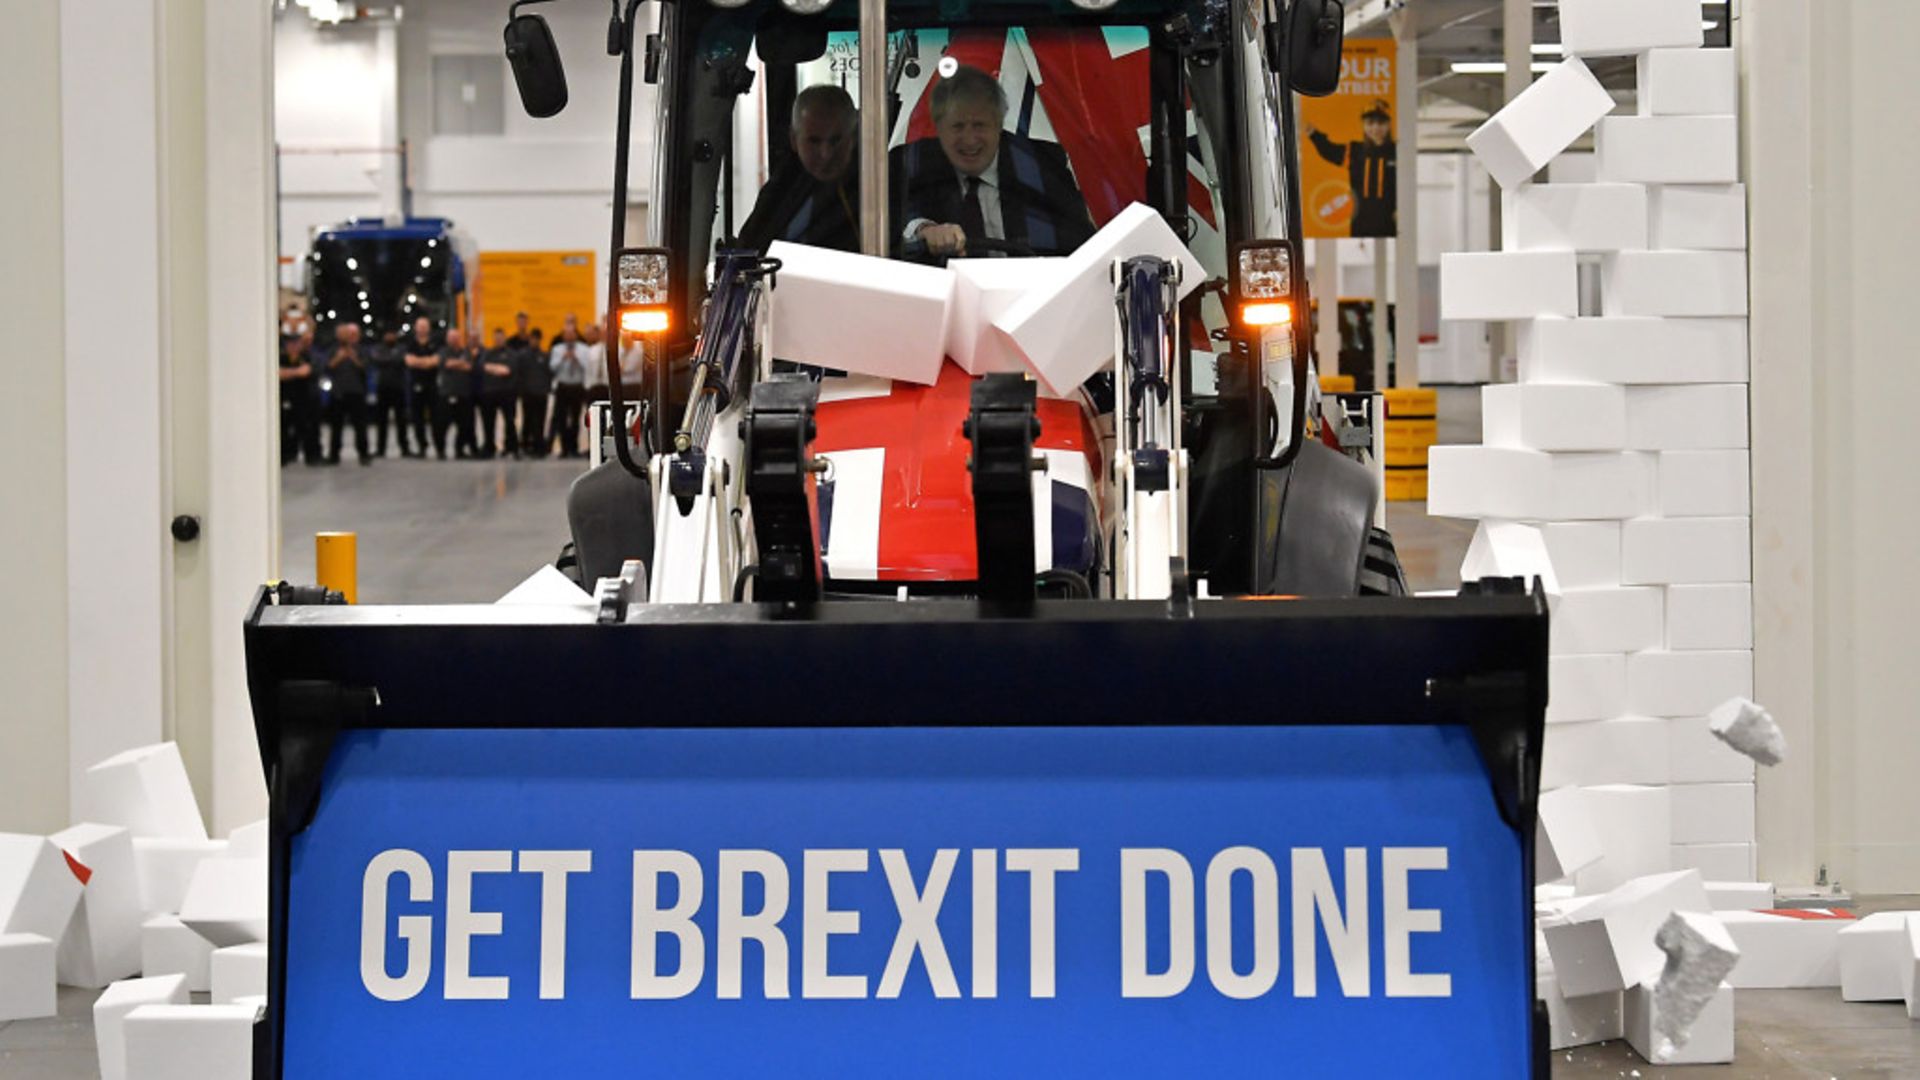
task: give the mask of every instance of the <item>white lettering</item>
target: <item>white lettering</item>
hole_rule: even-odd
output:
[[[1342,993],[1349,997],[1366,997],[1370,992],[1368,941],[1368,895],[1365,848],[1345,848],[1344,880],[1347,902],[1344,918],[1331,879],[1324,851],[1318,848],[1296,848],[1291,851],[1291,897],[1293,932],[1294,994],[1298,997],[1317,996],[1317,949],[1315,935],[1316,914],[1325,932]]]
[[[537,873],[541,875],[541,921],[539,997],[543,999],[563,999],[565,995],[566,926],[567,916],[567,874],[589,872],[591,868],[591,850],[569,850],[565,851],[521,851],[516,858],[520,873]]]
[[[750,939],[759,942],[763,955],[762,995],[769,1000],[789,997],[787,940],[777,924],[785,915],[789,901],[789,879],[784,861],[773,852],[761,850],[723,850],[719,852],[718,910],[716,924],[717,997],[724,999],[740,999],[742,991],[743,942]],[[749,873],[759,876],[763,884],[764,899],[759,912],[751,916],[744,914],[745,891],[744,878]]]
[[[1386,997],[1451,997],[1450,973],[1418,974],[1411,971],[1411,935],[1415,933],[1436,933],[1441,930],[1442,918],[1439,909],[1414,909],[1409,906],[1409,872],[1419,870],[1446,870],[1448,865],[1448,851],[1442,847],[1416,848],[1388,848],[1382,849],[1384,946]]]
[[[669,999],[683,997],[697,989],[704,972],[704,936],[692,918],[702,902],[703,880],[698,860],[685,852],[669,850],[635,850],[633,856],[632,947],[629,996],[634,999]],[[680,962],[676,971],[665,975],[658,971],[658,937],[665,933],[677,938]],[[659,879],[663,874],[674,877],[678,888],[673,907],[662,910],[659,905]]]
[[[995,998],[997,994],[997,868],[998,852],[994,849],[975,849],[972,853],[972,923],[973,933],[971,979],[972,997],[977,998]]]
[[[1191,981],[1195,966],[1193,873],[1190,865],[1177,851],[1161,848],[1126,849],[1121,851],[1122,923],[1122,995],[1126,998],[1171,997],[1184,991]],[[1147,949],[1146,877],[1151,872],[1167,879],[1169,892],[1168,919],[1169,959],[1166,972],[1148,972]]]
[[[1229,998],[1250,999],[1270,991],[1278,975],[1280,957],[1277,871],[1271,859],[1257,848],[1237,845],[1220,851],[1209,863],[1206,879],[1206,925],[1208,977],[1218,991]],[[1253,964],[1247,973],[1238,973],[1233,967],[1232,878],[1235,873],[1247,873],[1252,883],[1252,916]]]
[[[471,938],[501,934],[502,913],[472,910],[473,877],[479,874],[512,872],[514,854],[508,850],[480,850],[476,851],[449,851],[445,957],[445,997],[450,1000],[505,1000],[509,995],[509,978],[505,976],[475,976],[470,973]]]
[[[937,849],[924,890],[916,890],[904,852],[898,849],[882,849],[879,856],[901,921],[878,987],[876,998],[898,998],[916,951],[921,955],[936,998],[956,998],[961,995],[936,920],[957,861],[958,849]]]
[[[1006,867],[1011,872],[1027,872],[1030,876],[1029,887],[1030,948],[1029,952],[1030,998],[1051,998],[1055,996],[1056,931],[1055,874],[1078,871],[1079,855],[1078,849],[1006,849]]]
[[[829,905],[830,876],[842,872],[865,872],[868,867],[868,852],[864,849],[809,849],[803,853],[803,915],[802,994],[803,998],[858,999],[867,997],[867,977],[863,975],[831,975],[829,969],[828,947],[830,936],[858,934],[861,914],[854,910],[834,911]]]
[[[386,969],[386,932],[387,894],[390,878],[397,873],[406,876],[409,901],[424,902],[433,900],[433,876],[427,860],[415,851],[392,848],[375,856],[369,863],[363,878],[363,904],[360,965],[363,984],[375,998],[385,1001],[409,1001],[423,989],[431,976],[431,915],[401,916],[397,921],[397,934],[406,944],[406,964],[400,977],[389,976]]]

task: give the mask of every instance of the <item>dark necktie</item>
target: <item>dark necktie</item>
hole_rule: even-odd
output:
[[[983,240],[987,238],[983,212],[979,196],[980,178],[976,176],[964,177],[964,192],[959,223],[970,240]]]

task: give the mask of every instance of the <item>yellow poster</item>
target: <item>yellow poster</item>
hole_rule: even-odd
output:
[[[583,326],[597,319],[600,283],[595,274],[596,259],[593,251],[482,251],[479,255],[479,273],[475,292],[477,310],[474,320],[490,343],[495,328],[513,335],[516,313],[527,313],[531,327],[543,330],[549,342],[558,334],[567,315],[575,315]]]
[[[1397,141],[1395,43],[1390,39],[1348,39],[1344,46],[1340,84],[1333,96],[1302,99],[1302,181],[1305,234],[1309,239],[1397,236]]]

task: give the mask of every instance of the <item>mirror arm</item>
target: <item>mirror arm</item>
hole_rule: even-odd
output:
[[[604,366],[609,388],[610,420],[617,458],[628,473],[644,480],[649,474],[644,464],[636,462],[629,445],[630,429],[626,416],[622,366],[620,360],[622,342],[618,318],[618,275],[615,271],[618,252],[625,247],[634,70],[634,29],[638,10],[643,0],[627,0],[624,18],[618,12],[618,0],[613,0],[617,12],[609,29],[609,46],[617,45],[620,62],[610,253],[607,278],[606,324],[602,336],[611,355]],[[665,384],[667,360],[664,343],[657,350],[655,378],[656,390]],[[655,424],[664,424],[663,410],[656,407]],[[516,4],[545,0],[516,0]]]

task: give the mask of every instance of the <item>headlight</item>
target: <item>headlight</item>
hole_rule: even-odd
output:
[[[1098,11],[1111,7],[1118,0],[1073,0],[1074,4],[1082,9]]]
[[[663,305],[668,302],[669,255],[665,249],[624,249],[617,256],[618,297],[621,307]]]
[[[1290,297],[1292,290],[1292,256],[1289,247],[1276,244],[1252,244],[1239,249],[1237,263],[1237,291],[1242,300],[1272,300]]]
[[[801,15],[812,15],[820,13],[830,6],[832,0],[782,0],[782,4],[793,13]]]

